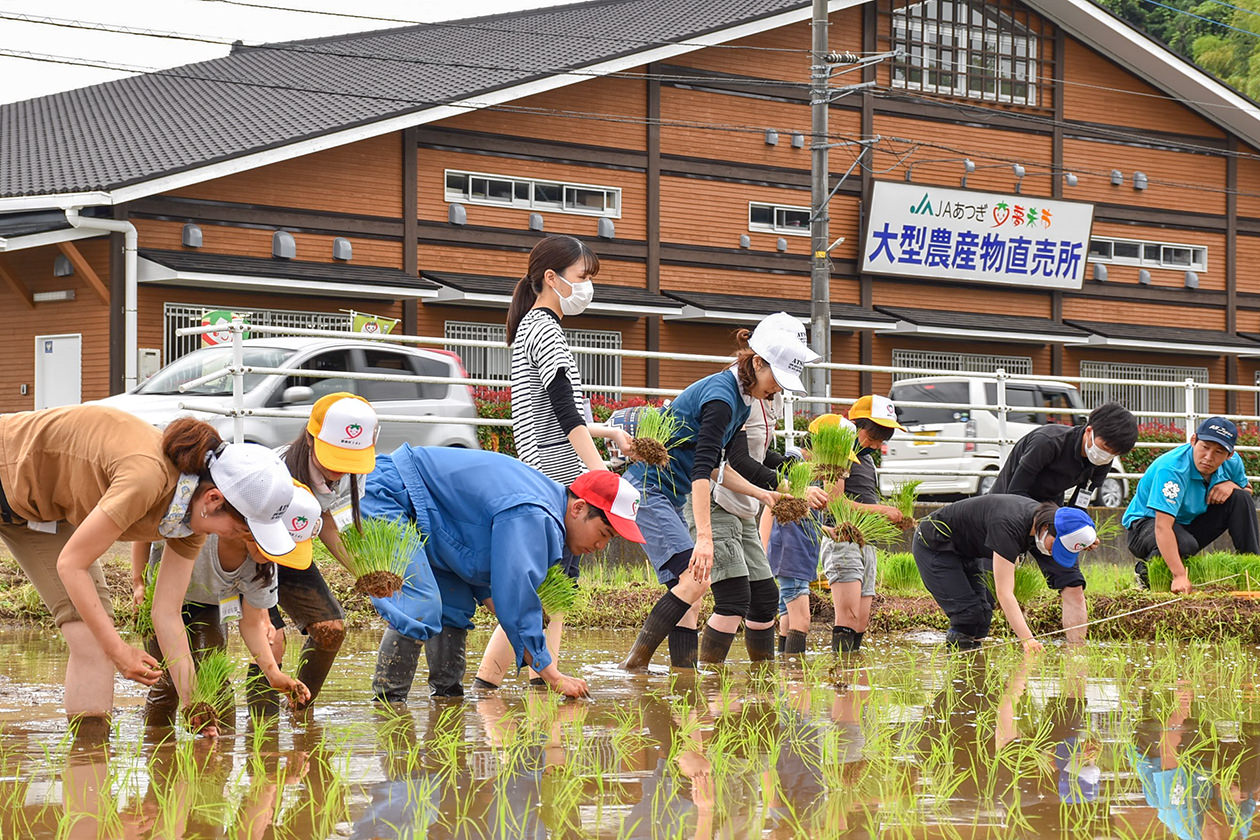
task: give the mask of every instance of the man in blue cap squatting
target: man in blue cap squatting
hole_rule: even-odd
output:
[[[513,458],[496,453],[404,444],[389,455],[377,455],[375,471],[368,476],[362,507],[363,516],[413,520],[427,541],[412,557],[402,590],[389,598],[372,598],[373,604],[389,625],[382,640],[372,689],[376,698],[392,703],[405,702],[413,680],[421,642],[425,650],[433,696],[462,696],[466,634],[478,603],[493,609],[516,654],[517,667],[529,664],[553,690],[570,697],[586,696],[586,682],[561,674],[545,644],[543,611],[536,591],[551,565],[559,564],[567,552],[579,556],[602,550],[615,534],[640,543],[644,540],[635,521],[640,493],[613,472],[585,472],[568,489]]]
[[[1227,530],[1238,553],[1260,553],[1260,535],[1254,503],[1241,458],[1234,451],[1238,433],[1235,423],[1217,415],[1202,421],[1189,443],[1178,446],[1152,462],[1141,479],[1121,522],[1128,531],[1128,549],[1137,559],[1135,570],[1144,586],[1149,587],[1147,560],[1157,554],[1163,558],[1173,576],[1172,592],[1187,593],[1192,590],[1184,560],[1201,550]]]

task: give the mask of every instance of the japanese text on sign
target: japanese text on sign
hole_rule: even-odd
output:
[[[867,272],[1061,288],[1080,288],[1083,277],[1093,210],[1092,205],[886,182],[876,182],[863,257],[863,270]]]

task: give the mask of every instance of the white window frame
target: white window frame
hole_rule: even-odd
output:
[[[893,87],[952,96],[1036,107],[1038,103],[1038,36],[1003,12],[972,5],[968,0],[925,0],[892,10],[892,41],[903,48],[905,56],[894,62],[891,77]],[[972,89],[972,67],[988,70],[994,78],[986,80],[992,90]],[[981,62],[995,57],[1002,72],[982,67]],[[968,23],[958,22],[959,12],[971,12],[972,18]],[[1016,85],[1025,85],[1024,96],[1015,94]],[[944,5],[952,9],[950,15],[941,15]],[[1003,92],[1003,86],[1010,86],[1009,92]],[[950,54],[957,58],[940,58]]]
[[[763,202],[750,201],[748,211],[748,230],[752,232],[769,233],[798,236],[811,236],[810,225],[802,228],[779,224],[779,213],[784,212],[800,212],[806,214],[807,219],[811,212],[809,207]],[[761,208],[770,210],[773,222],[768,225],[753,222],[752,216],[754,208]]]
[[[600,217],[621,219],[622,191],[619,187],[564,181],[547,178],[533,178],[445,168],[443,175],[444,199],[449,203],[461,203]],[[475,196],[471,187],[475,179],[509,182],[511,186],[509,198],[493,198],[489,196]],[[579,190],[604,192],[604,209],[584,207],[569,199],[571,194]],[[559,203],[541,200],[537,196],[538,185],[559,187],[561,196]],[[466,186],[462,191],[449,186],[450,176],[464,177]]]
[[[1184,427],[1184,419],[1145,416],[1142,411],[1166,411],[1185,412],[1184,387],[1171,387],[1128,385],[1116,385],[1082,382],[1079,387],[1086,408],[1090,410],[1105,402],[1116,401],[1124,405],[1141,420],[1150,420]],[[1094,378],[1166,381],[1175,386],[1181,386],[1188,377],[1199,383],[1207,384],[1209,380],[1208,368],[1195,366],[1151,365],[1123,362],[1109,362],[1098,360],[1081,360],[1079,368],[1079,376]],[[1202,416],[1208,413],[1208,388],[1195,388],[1195,411]]]
[[[970,373],[995,373],[1000,367],[1010,374],[1029,374],[1033,372],[1031,356],[1002,356],[956,352],[894,348],[892,352],[892,366],[896,368],[948,370]],[[917,373],[896,373],[892,376],[894,381],[922,376]]]
[[[1204,245],[1195,245],[1184,243],[1099,236],[1091,236],[1089,251],[1093,251],[1095,243],[1108,244],[1113,255],[1108,257],[1091,255],[1087,257],[1087,262],[1137,266],[1147,268],[1203,272],[1208,270],[1208,247]],[[1190,264],[1178,264],[1166,259],[1168,249],[1188,249],[1191,255]],[[1136,245],[1139,257],[1114,257],[1114,248],[1116,244]],[[1156,258],[1147,257],[1147,248],[1157,248],[1160,255]]]

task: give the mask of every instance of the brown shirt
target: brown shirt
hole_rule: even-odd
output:
[[[153,541],[163,539],[157,529],[172,500],[179,473],[161,451],[161,432],[141,419],[117,409],[88,405],[0,415],[0,484],[16,517],[37,522],[67,521],[77,527],[97,506],[122,530],[121,541]],[[198,535],[167,541],[181,557],[195,558],[205,536]]]

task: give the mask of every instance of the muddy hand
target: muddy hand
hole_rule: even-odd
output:
[[[567,697],[574,698],[580,698],[589,697],[589,690],[586,681],[578,678],[569,677],[563,674],[561,674],[558,680],[550,685],[553,690]]]
[[[126,678],[148,686],[155,684],[162,675],[162,671],[158,662],[155,658],[146,652],[133,646],[122,643],[120,648],[110,656],[119,672]]]

